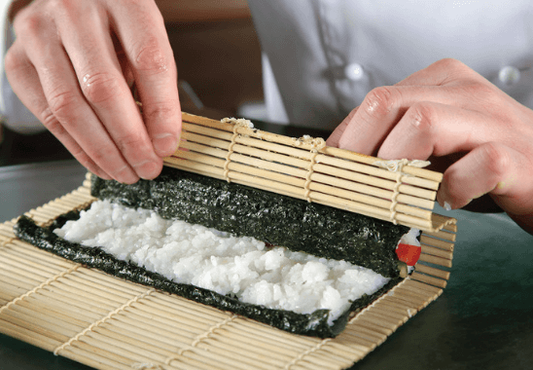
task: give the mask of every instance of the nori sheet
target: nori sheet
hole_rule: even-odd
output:
[[[77,219],[80,213],[73,211],[59,217],[48,227],[40,227],[31,219],[25,216],[20,217],[14,228],[15,233],[19,238],[40,248],[77,263],[101,270],[112,275],[137,283],[152,287],[173,294],[179,295],[194,301],[247,317],[285,331],[296,334],[325,338],[335,337],[344,329],[348,321],[350,313],[368,305],[375,299],[398,283],[401,279],[395,278],[373,295],[366,295],[352,303],[350,308],[329,327],[327,320],[329,311],[324,309],[318,310],[310,314],[300,314],[289,311],[269,309],[262,306],[244,303],[232,297],[219,294],[209,290],[185,284],[175,283],[159,274],[151,272],[132,262],[120,260],[98,248],[84,246],[66,241],[53,233],[54,229],[62,227],[67,220]]]
[[[150,209],[155,211],[162,217],[168,219],[177,219],[231,233],[237,236],[250,236],[273,245],[282,246],[295,251],[301,251],[322,257],[348,261],[357,265],[369,268],[387,277],[399,277],[399,267],[395,249],[401,236],[408,231],[407,227],[364,216],[351,212],[261,190],[246,186],[171,168],[165,167],[160,176],[153,180],[142,180],[132,185],[125,185],[112,180],[103,180],[93,175],[91,192],[93,196],[102,199],[108,199],[129,207]]]

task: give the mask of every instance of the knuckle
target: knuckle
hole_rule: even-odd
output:
[[[83,165],[88,168],[89,163],[92,162],[88,155],[85,152],[80,146],[74,146],[76,147],[70,149],[70,153]]]
[[[87,73],[82,77],[81,86],[81,90],[88,101],[95,104],[109,101],[114,99],[122,94],[121,88],[121,84],[118,77],[114,76],[111,74],[103,72],[97,72],[93,74]]]
[[[64,129],[53,113],[51,109],[48,106],[41,114],[40,116],[40,120],[47,129],[52,133],[60,135],[64,130]]]
[[[492,174],[494,177],[499,178],[505,174],[506,169],[510,168],[512,163],[512,159],[510,153],[502,145],[493,142],[489,142],[480,147],[482,151],[482,155],[484,159],[487,173]]]
[[[456,59],[450,58],[445,58],[434,63],[429,67],[434,71],[438,73],[442,71],[446,71],[446,76],[443,80],[439,85],[461,85],[465,83],[465,82],[479,80],[472,72],[467,65],[460,61]]]
[[[168,59],[163,49],[155,39],[153,39],[140,45],[135,53],[134,66],[137,70],[155,74],[169,71],[171,67]]]
[[[493,101],[495,97],[495,91],[494,87],[490,86],[489,84],[481,83],[477,81],[465,81],[461,88],[462,88],[462,92],[465,96],[469,96],[478,101],[482,102],[488,100]]]
[[[426,133],[432,131],[433,127],[434,117],[436,113],[435,109],[432,105],[428,104],[420,103],[416,103],[409,109],[407,113],[410,118],[408,122],[409,122],[414,129],[420,132]]]
[[[372,116],[378,116],[378,117],[387,115],[391,110],[394,103],[394,95],[393,88],[386,86],[373,88],[367,95],[364,100],[362,105],[366,113]]]
[[[116,144],[120,151],[125,154],[135,152],[137,153],[145,151],[148,147],[146,138],[142,134],[131,132],[129,132],[124,135],[116,139]]]
[[[14,20],[13,25],[14,29],[18,35],[22,34],[33,35],[33,36],[38,35],[42,33],[43,27],[44,19],[41,13],[37,12],[29,12],[22,9],[17,15]]]
[[[77,99],[74,92],[67,90],[59,90],[51,93],[48,99],[48,102],[51,113],[60,121],[63,119],[67,121],[69,116],[70,117],[72,110],[76,105]]]
[[[82,149],[77,150],[71,150],[71,153],[77,161],[89,171],[101,178],[110,179],[110,177],[94,162],[92,158],[87,155]]]
[[[179,104],[166,103],[157,103],[148,105],[145,109],[143,106],[143,116],[148,122],[152,122],[156,123],[161,122],[165,123],[172,119],[174,119],[180,112]]]
[[[106,163],[109,159],[113,157],[113,151],[108,148],[104,147],[100,147],[90,153],[90,155],[95,163]]]
[[[95,146],[90,152],[86,152],[89,159],[98,166],[99,166],[107,173],[115,178],[127,169],[129,169],[129,166],[127,166],[114,146],[105,146],[101,145],[99,146]]]
[[[57,9],[59,8],[68,7],[71,5],[72,1],[70,0],[49,0],[48,4],[53,8]]]
[[[79,7],[79,2],[75,0],[47,0],[49,1],[45,3],[45,9],[52,13],[59,13],[60,11],[61,15],[63,15],[71,13],[78,5]]]
[[[461,69],[466,67],[466,65],[460,61],[456,59],[452,58],[444,58],[434,63],[437,65],[444,68],[449,69]]]
[[[472,96],[475,96],[478,101],[485,106],[491,107],[492,106],[496,107],[502,103],[500,102],[501,98],[496,94],[496,88],[492,85],[487,84],[483,83],[476,83],[472,89]]]
[[[11,48],[9,48],[5,56],[4,61],[4,67],[7,74],[8,74],[16,70],[23,64],[19,54],[15,50],[13,45]]]
[[[79,1],[75,0],[50,0],[50,8],[53,9],[59,9],[57,8],[64,9],[70,11],[79,5]]]

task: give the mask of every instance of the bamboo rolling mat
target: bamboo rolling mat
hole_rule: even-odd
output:
[[[377,158],[327,146],[322,138],[292,138],[254,129],[249,126],[249,121],[228,119],[222,122],[182,112],[183,123],[181,141],[178,149],[172,156],[165,158],[165,165],[261,189],[342,209],[424,230],[435,232],[456,221],[432,213],[442,174],[417,167],[421,161],[384,161]]]
[[[16,238],[12,230],[16,219],[0,225],[0,332],[54,353],[98,369],[346,369],[364,357],[410,318],[438,297],[446,285],[450,273],[441,267],[451,267],[456,228],[455,224],[446,224],[441,230],[424,232],[421,238],[422,254],[413,274],[352,318],[343,333],[333,339],[320,339],[294,335],[267,326],[254,321],[113,277],[68,261],[43,251]],[[76,208],[84,207],[94,200],[90,195],[89,185],[87,180],[81,188],[25,214],[43,225],[61,214]]]

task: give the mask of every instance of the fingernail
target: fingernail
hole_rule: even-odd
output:
[[[158,155],[162,157],[164,156],[168,156],[174,153],[177,148],[178,144],[177,139],[174,135],[170,134],[164,134],[158,136],[154,138],[153,143],[157,156]]]
[[[161,169],[161,165],[156,162],[152,160],[147,160],[145,161],[133,166],[135,170],[136,171],[138,176],[144,179],[152,179],[158,176],[159,173]]]
[[[452,209],[451,205],[449,205],[451,204],[445,201],[443,206],[446,211],[451,211]]]

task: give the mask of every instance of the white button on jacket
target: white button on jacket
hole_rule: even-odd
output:
[[[345,77],[350,80],[355,81],[359,81],[363,79],[364,77],[364,72],[363,68],[360,64],[356,63],[349,63],[344,69]]]
[[[533,0],[482,0],[462,1],[440,0],[387,1],[377,0],[248,0],[263,50],[265,65],[265,91],[270,119],[281,121],[286,120],[299,125],[334,128],[354,107],[358,106],[372,88],[396,83],[413,73],[443,58],[456,58],[484,76],[523,104],[533,108],[533,79],[530,67],[533,61]]]
[[[500,82],[506,85],[512,85],[518,83],[520,79],[520,74],[521,74],[519,69],[513,66],[506,66],[501,69],[500,70],[498,75]]]

